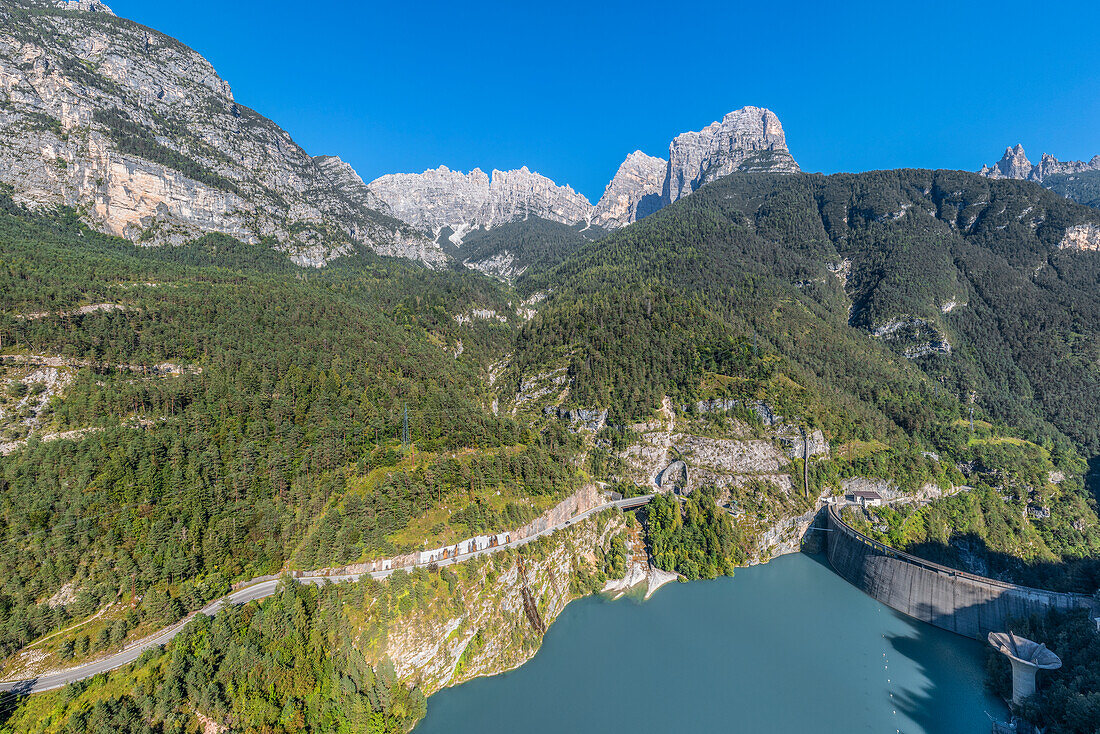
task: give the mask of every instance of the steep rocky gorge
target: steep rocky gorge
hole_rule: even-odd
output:
[[[389,607],[385,603],[364,602],[365,613],[359,621],[360,646],[374,659],[390,658],[399,677],[415,682],[427,693],[480,676],[496,674],[519,666],[537,652],[543,633],[570,601],[593,590],[588,579],[595,574],[612,537],[624,531],[625,523],[621,512],[609,510],[515,550],[486,556],[441,572],[444,584],[432,583],[430,571],[418,571],[411,578],[369,583],[366,596],[385,600],[388,588],[419,583],[432,584],[431,598],[419,606]]]

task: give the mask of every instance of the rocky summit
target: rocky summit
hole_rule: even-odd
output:
[[[745,107],[729,113],[719,122],[714,122],[701,130],[682,133],[671,141],[667,160],[645,155],[640,151],[632,152],[619,168],[596,208],[595,223],[609,229],[625,226],[693,192],[706,183],[736,172],[796,173],[801,170],[787,149],[784,131],[778,117],[770,110],[754,107]]]
[[[90,226],[146,244],[177,244],[209,232],[221,232],[248,242],[268,242],[302,265],[320,265],[361,245],[381,254],[413,258],[441,266],[447,256],[421,233],[385,213],[346,166],[312,159],[275,123],[235,101],[230,87],[202,56],[172,38],[116,16],[99,1],[6,0],[0,7],[0,182],[11,188],[16,201],[35,207],[69,206],[81,212]]]
[[[1075,174],[1093,171],[1100,171],[1100,155],[1096,155],[1089,161],[1062,161],[1047,153],[1042,155],[1039,163],[1033,165],[1026,155],[1022,145],[1018,144],[1016,146],[1007,148],[1001,160],[991,166],[984,164],[978,173],[991,178],[1002,178],[1026,180],[1042,183],[1050,176],[1062,174]]]
[[[696,190],[704,184],[735,172],[764,172],[797,173],[800,169],[787,149],[784,131],[776,115],[769,110],[755,107],[745,107],[727,114],[721,122],[714,122],[698,132],[686,132],[676,137],[670,144],[668,170],[662,194],[665,204],[672,203]]]
[[[491,177],[478,169],[465,174],[443,166],[417,174],[402,173],[383,176],[369,184],[369,189],[388,205],[394,215],[413,226],[448,237],[451,243],[459,246],[470,231],[494,227],[531,216],[566,224],[590,223],[611,230],[626,226],[689,194],[706,183],[735,172],[797,173],[800,169],[788,151],[783,128],[775,114],[764,108],[744,107],[699,131],[681,133],[670,143],[668,160],[652,156],[637,150],[626,157],[594,208],[583,195],[525,168],[515,171],[493,171]]]
[[[369,189],[390,207],[395,216],[414,226],[431,232],[438,238],[446,230],[451,243],[460,246],[466,234],[479,228],[490,229],[495,226],[531,216],[567,224],[591,221],[593,208],[588,199],[568,186],[560,186],[548,178],[523,167],[518,170],[505,171],[493,170],[491,176],[478,169],[464,173],[442,166],[419,174],[401,173],[384,175],[369,184]]]
[[[606,188],[595,210],[594,221],[597,225],[610,229],[625,226],[661,208],[661,196],[667,172],[667,161],[658,157],[650,156],[639,150],[628,155]]]

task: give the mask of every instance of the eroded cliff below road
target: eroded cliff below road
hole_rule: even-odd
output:
[[[390,659],[399,677],[417,684],[427,693],[480,676],[496,674],[521,665],[537,652],[544,632],[571,600],[600,589],[607,578],[600,569],[611,539],[626,527],[622,513],[611,509],[513,550],[500,552],[440,570],[420,569],[411,574],[398,572],[382,582],[361,582],[362,602],[354,601],[350,614],[357,628],[359,646],[372,660]]]

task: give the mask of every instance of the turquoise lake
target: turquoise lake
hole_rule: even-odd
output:
[[[738,571],[736,577],[664,586],[648,601],[591,597],[572,602],[551,627],[537,656],[517,670],[444,690],[429,698],[426,718],[415,728],[415,734],[509,734],[641,732],[721,732],[823,734],[882,733],[983,734],[991,729],[988,714],[1004,716],[1004,706],[984,691],[985,650],[981,644],[903,617],[865,595],[832,572],[824,559],[797,554]]]

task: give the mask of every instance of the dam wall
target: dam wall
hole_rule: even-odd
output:
[[[930,562],[884,545],[858,532],[843,521],[836,506],[829,506],[828,511],[828,560],[837,573],[872,597],[897,611],[945,630],[984,641],[990,631],[1006,631],[1008,619],[1044,613],[1050,608],[1069,609],[1084,607],[1097,614],[1097,603],[1092,597],[1080,594],[1055,592],[1020,586],[979,576]]]

